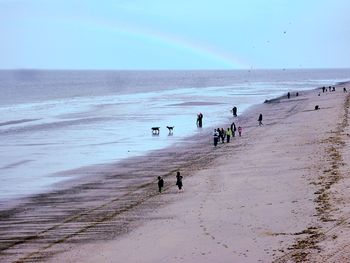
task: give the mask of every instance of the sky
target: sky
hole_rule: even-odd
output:
[[[346,0],[183,0],[108,0],[101,1],[83,0],[0,0],[0,69],[93,69],[146,70],[203,69],[252,69],[305,68],[350,68],[350,1]]]

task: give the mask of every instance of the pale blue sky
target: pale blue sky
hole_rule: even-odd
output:
[[[0,69],[23,68],[58,69],[228,69],[251,68],[327,68],[350,67],[350,15],[350,1],[346,0],[217,0],[213,1],[197,0],[118,0],[111,1],[66,0],[0,0]]]

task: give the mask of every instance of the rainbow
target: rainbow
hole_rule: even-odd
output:
[[[223,69],[241,69],[250,68],[249,64],[245,62],[237,56],[235,56],[230,52],[224,51],[205,43],[201,43],[182,37],[168,34],[164,32],[156,31],[148,28],[136,26],[126,23],[109,22],[95,19],[82,19],[71,21],[71,22],[76,24],[78,22],[81,26],[105,31],[112,33],[116,33],[125,35],[129,37],[140,39],[140,41],[150,41],[171,47],[180,51],[184,51],[207,60],[215,62],[217,65],[221,65]]]

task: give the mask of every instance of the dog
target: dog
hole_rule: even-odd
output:
[[[169,134],[172,134],[173,132],[174,126],[166,126],[169,131]]]
[[[152,129],[152,134],[155,135],[159,135],[160,127],[154,127],[150,128]]]

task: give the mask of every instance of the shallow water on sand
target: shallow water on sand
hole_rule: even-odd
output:
[[[270,71],[263,77],[249,79],[246,72],[203,72],[153,72],[129,72],[125,78],[116,71],[114,81],[99,88],[105,75],[92,72],[84,72],[90,77],[86,80],[80,76],[78,85],[76,78],[67,73],[61,72],[42,73],[45,77],[40,78],[40,72],[35,74],[35,81],[29,77],[12,78],[19,72],[0,72],[0,88],[5,94],[0,103],[0,136],[1,140],[0,151],[0,201],[16,198],[49,190],[52,185],[73,176],[71,170],[86,166],[116,162],[129,157],[144,155],[150,151],[167,147],[174,144],[181,145],[186,137],[196,138],[199,134],[206,133],[211,140],[211,135],[208,130],[197,128],[196,117],[199,112],[204,114],[203,127],[222,127],[232,116],[231,109],[236,104],[239,115],[250,106],[283,94],[288,91],[316,88],[322,85],[330,85],[338,81],[346,80],[345,76],[349,70],[337,75],[333,71],[330,75],[318,73],[319,77],[308,78],[300,73],[292,77],[277,77]],[[153,126],[160,127],[160,135],[152,135],[151,130]],[[116,90],[114,84],[119,81],[124,89]],[[166,126],[174,126],[174,134],[169,134]],[[108,80],[114,72],[107,72]],[[132,78],[133,74],[139,78],[139,82]],[[156,86],[151,86],[153,77]],[[57,91],[61,84],[62,92]]]

